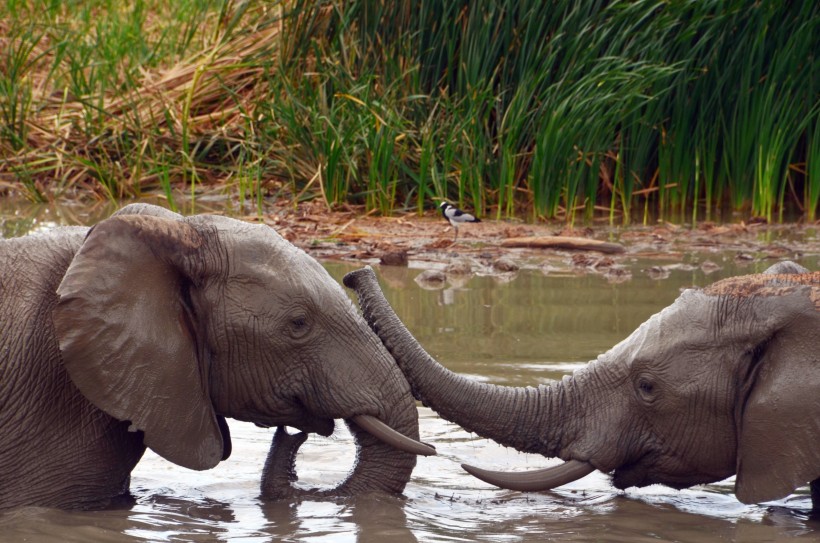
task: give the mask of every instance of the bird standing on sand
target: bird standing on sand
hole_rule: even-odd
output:
[[[442,215],[453,227],[455,232],[454,243],[457,240],[459,224],[467,222],[482,222],[473,215],[465,212],[452,205],[447,202],[442,202],[439,207],[441,208]]]

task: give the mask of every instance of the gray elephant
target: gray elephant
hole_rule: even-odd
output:
[[[91,228],[69,227],[0,242],[0,508],[31,505],[67,508],[97,508],[128,494],[130,473],[147,447],[176,464],[196,470],[209,469],[230,455],[231,443],[225,416],[269,427],[285,425],[327,436],[334,431],[334,419],[345,419],[359,446],[356,465],[346,480],[326,491],[293,488],[287,479],[270,472],[266,494],[279,497],[309,492],[344,495],[375,491],[400,492],[410,477],[417,454],[429,454],[433,449],[418,442],[417,410],[407,382],[340,286],[311,258],[267,227],[216,216],[183,217],[158,207],[135,203]],[[278,464],[274,439],[268,471]]]
[[[546,490],[581,477],[596,469],[612,475],[614,485],[622,489],[659,483],[678,489],[721,480],[736,473],[735,495],[746,504],[781,498],[810,482],[813,509],[820,510],[820,272],[811,273],[793,263],[781,263],[762,274],[726,279],[703,289],[690,289],[612,349],[553,386],[505,387],[472,381],[446,369],[426,353],[405,328],[382,295],[372,270],[365,269],[350,273],[343,281],[357,292],[365,317],[387,346],[410,382],[414,395],[445,418],[477,434],[521,451],[567,460],[562,466],[526,473],[504,473],[464,466],[469,472],[494,485],[516,490]]]

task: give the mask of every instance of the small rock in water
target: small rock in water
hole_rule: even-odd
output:
[[[632,274],[630,270],[626,268],[622,267],[611,267],[604,275],[608,282],[615,284],[624,282],[628,281],[632,279]]]
[[[408,254],[406,250],[400,250],[396,251],[384,252],[380,258],[380,264],[388,266],[408,266]]]
[[[493,267],[496,271],[503,272],[514,272],[519,270],[520,266],[514,261],[510,257],[503,256],[493,261]]]
[[[446,269],[446,273],[448,276],[453,275],[468,275],[472,273],[472,264],[469,259],[463,258],[451,262]]]
[[[703,272],[707,275],[713,273],[722,269],[722,267],[710,260],[707,260],[702,263],[700,267]]]
[[[418,275],[414,279],[419,286],[427,290],[442,289],[446,281],[446,276],[444,272],[437,270],[425,270]]]
[[[670,274],[670,270],[663,266],[652,266],[646,270],[647,275],[652,279],[656,280],[660,280],[668,278]]]

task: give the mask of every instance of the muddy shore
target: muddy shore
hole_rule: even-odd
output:
[[[354,261],[377,265],[398,265],[444,272],[503,273],[529,268],[605,274],[610,281],[627,280],[632,273],[646,273],[658,280],[675,267],[700,267],[705,272],[716,269],[729,257],[742,266],[794,259],[816,269],[820,263],[820,226],[799,224],[770,225],[763,223],[718,224],[705,222],[695,226],[664,223],[651,226],[612,227],[607,224],[570,228],[563,224],[531,224],[513,221],[497,221],[485,218],[482,222],[466,224],[459,228],[458,238],[454,241],[454,230],[437,212],[431,211],[422,216],[407,214],[391,217],[377,217],[365,215],[355,208],[339,211],[329,211],[317,202],[294,208],[269,209],[261,219],[293,243],[319,259]],[[260,220],[258,215],[244,217],[252,221]]]
[[[563,222],[539,223],[483,218],[482,222],[461,225],[457,241],[453,229],[435,209],[420,216],[410,212],[389,217],[369,216],[360,206],[331,210],[317,200],[298,204],[266,202],[261,214],[255,209],[238,205],[229,198],[205,196],[183,206],[182,214],[211,213],[230,215],[251,222],[261,222],[274,228],[287,239],[320,260],[337,260],[386,266],[407,266],[431,271],[433,281],[437,280],[434,272],[445,273],[451,277],[460,273],[503,274],[522,269],[538,269],[544,272],[601,273],[611,282],[627,281],[634,273],[647,273],[653,278],[662,279],[674,268],[700,268],[706,273],[726,265],[727,259],[751,272],[783,259],[798,260],[811,269],[820,269],[820,224],[770,224],[739,221],[727,224],[701,222],[694,227],[685,224],[661,223],[652,225],[610,226],[606,220],[570,228]],[[38,229],[68,224],[94,224],[112,214],[117,206],[111,202],[51,204],[34,204],[20,200],[7,199],[0,204],[0,225],[7,236],[21,235]],[[165,205],[161,198],[147,198],[148,202]]]

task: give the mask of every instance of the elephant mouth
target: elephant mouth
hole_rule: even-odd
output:
[[[328,438],[335,430],[335,423],[334,419],[317,417],[310,417],[312,418],[293,426],[306,434],[314,433]]]
[[[642,454],[623,463],[610,472],[612,473],[612,485],[621,490],[631,487],[644,487],[653,484],[663,484],[674,487],[674,483],[662,469],[658,466],[661,456],[658,451],[644,451]]]
[[[335,420],[331,418],[313,416],[302,414],[299,418],[298,422],[277,420],[261,422],[258,420],[248,419],[261,428],[267,428],[285,426],[289,426],[296,429],[305,434],[317,434],[326,437],[332,435],[335,429]]]
[[[702,480],[688,476],[675,477],[667,474],[654,474],[642,467],[632,465],[617,469],[613,472],[612,479],[613,486],[621,490],[633,487],[644,487],[655,484],[661,484],[678,490],[690,487],[694,484],[706,483],[714,481],[714,478],[706,478]]]
[[[340,419],[353,424],[379,441],[401,451],[415,455],[427,456],[436,455],[436,449],[430,445],[416,440],[403,434],[375,416],[362,413],[350,412],[342,412],[333,409],[319,408],[311,409],[306,402],[296,399],[294,403],[300,408],[299,422],[295,424],[285,423],[286,425],[297,429],[306,434],[314,433],[326,437],[331,436],[335,428],[335,420]]]
[[[704,484],[720,480],[732,474],[730,473],[715,473],[701,472],[692,466],[677,464],[666,459],[663,463],[658,456],[647,454],[635,461],[623,465],[615,469],[612,474],[612,485],[621,490],[631,487],[643,487],[655,484],[661,484],[676,489],[683,489],[698,484]]]
[[[612,485],[621,490],[631,487],[642,487],[647,486],[652,483],[651,479],[647,470],[646,466],[642,466],[637,462],[633,462],[619,467],[612,472]]]
[[[356,415],[343,420],[353,423],[380,441],[398,450],[416,455],[427,456],[436,455],[436,449],[431,445],[417,441],[399,432],[377,418],[369,415]],[[306,434],[314,433],[328,438],[335,430],[335,420],[330,418],[312,417],[291,426]],[[271,427],[258,424],[261,427]]]

